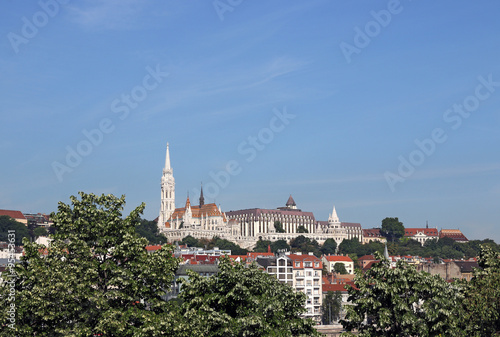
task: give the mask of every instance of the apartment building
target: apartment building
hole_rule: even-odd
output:
[[[286,253],[286,256],[292,261],[295,290],[304,292],[307,296],[305,307],[307,311],[306,310],[305,318],[311,318],[319,322],[321,318],[322,294],[322,261],[311,253],[307,254],[298,253],[292,254]]]

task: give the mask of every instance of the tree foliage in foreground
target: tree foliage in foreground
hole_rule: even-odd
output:
[[[463,282],[464,301],[462,303],[462,317],[461,322],[465,323],[464,330],[467,336],[496,336],[500,335],[500,261],[498,253],[488,246],[483,246],[478,261],[480,269],[476,269],[470,282]]]
[[[312,336],[320,336],[315,330],[313,321],[302,319],[299,315],[305,312],[304,305],[306,298],[305,294],[293,290],[290,286],[281,283],[274,277],[259,270],[255,264],[248,266],[238,263],[231,264],[230,260],[223,258],[219,264],[219,274],[209,277],[203,277],[191,272],[188,282],[183,283],[181,297],[183,301],[181,313],[190,326],[190,335],[195,336],[213,337],[218,336],[297,336],[303,335]]]
[[[15,298],[12,302],[7,295],[11,288],[5,284],[0,289],[0,308],[6,308],[15,304],[15,324],[10,326],[6,310],[2,310],[0,318],[1,336],[91,336],[98,333],[107,336],[155,336],[162,330],[168,335],[178,335],[176,329],[184,329],[177,323],[169,303],[162,300],[163,286],[171,284],[178,262],[172,255],[172,250],[166,246],[150,255],[145,249],[147,240],[138,236],[134,231],[144,207],[143,203],[123,220],[122,213],[125,202],[124,195],[120,198],[110,195],[97,196],[80,192],[80,200],[72,195],[70,205],[59,202],[58,213],[51,215],[57,229],[46,256],[41,256],[42,246],[24,240],[25,254],[20,263],[16,265]]]
[[[354,305],[347,308],[346,320],[341,322],[347,331],[358,331],[358,336],[392,336],[396,337],[415,336],[460,336],[462,332],[459,327],[459,321],[455,315],[463,297],[456,285],[448,283],[437,275],[432,276],[425,272],[418,272],[415,267],[399,260],[396,269],[391,269],[381,255],[376,253],[377,258],[383,261],[376,264],[364,274],[358,270],[356,272],[355,285],[358,290],[348,285],[349,299]],[[346,333],[347,337],[355,334]],[[367,316],[368,321],[364,322]]]

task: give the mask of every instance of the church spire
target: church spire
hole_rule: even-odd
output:
[[[201,189],[199,202],[200,208],[204,205],[204,201],[205,201],[203,193],[203,186],[201,182]]]
[[[167,141],[166,153],[165,166],[164,170],[167,171],[167,170],[171,170],[170,158],[169,149],[169,144]]]

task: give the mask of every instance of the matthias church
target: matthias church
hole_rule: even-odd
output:
[[[291,194],[284,207],[272,209],[251,208],[225,212],[214,203],[206,203],[203,194],[203,187],[201,187],[198,205],[192,205],[188,195],[183,207],[175,208],[175,181],[171,164],[169,144],[167,143],[165,163],[161,180],[161,200],[158,221],[159,231],[171,241],[176,241],[190,235],[198,239],[203,238],[211,238],[215,236],[237,243],[244,248],[251,249],[259,239],[274,241],[283,239],[288,242],[299,235],[303,235],[317,241],[321,244],[328,238],[334,239],[339,244],[345,239],[357,238],[361,242],[363,238],[363,231],[359,223],[340,222],[335,206],[327,221],[317,221],[312,212],[303,211],[298,208]],[[278,222],[281,227],[279,231],[275,226]]]

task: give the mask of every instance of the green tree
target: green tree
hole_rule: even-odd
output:
[[[339,248],[339,252],[343,254],[349,254],[364,255],[364,249],[365,247],[358,241],[360,240],[355,237],[350,239],[345,239],[340,243]]]
[[[150,244],[160,244],[168,242],[167,238],[162,234],[159,233],[157,224],[155,221],[151,221],[143,219],[141,219],[139,225],[135,229],[136,233],[143,237],[144,237],[148,240]]]
[[[219,274],[209,277],[203,277],[191,272],[188,282],[183,282],[181,297],[184,302],[181,307],[181,312],[184,318],[189,324],[190,336],[223,336],[296,336],[305,335],[312,336],[319,336],[314,327],[314,322],[299,317],[305,310],[303,306],[307,297],[303,293],[294,291],[290,286],[281,283],[274,277],[259,270],[255,264],[248,266],[237,263],[233,264],[226,258],[220,260]]]
[[[404,236],[405,232],[405,229],[402,222],[401,223],[397,217],[393,218],[388,217],[382,220],[381,233],[383,235],[389,240],[393,241],[400,238]]]
[[[281,250],[290,251],[291,247],[290,246],[286,241],[287,240],[278,240],[276,241],[271,243],[271,250],[274,254],[275,253],[279,250]]]
[[[279,250],[283,250],[288,251],[290,250],[290,247],[286,241],[287,240],[279,240],[272,242],[268,240],[264,240],[263,241],[261,237],[259,237],[259,241],[257,241],[255,248],[252,250],[255,252],[267,252],[270,245],[271,251],[271,252],[275,253]]]
[[[328,238],[323,244],[320,250],[322,254],[326,255],[330,254],[334,254],[336,250],[337,246],[337,244],[335,240],[330,238]]]
[[[0,218],[0,241],[7,242],[9,241],[8,236],[10,229],[15,235],[15,242],[14,242],[16,246],[22,245],[22,240],[24,237],[28,238],[30,237],[28,229],[25,225],[21,223],[6,215],[2,215]]]
[[[340,291],[328,291],[323,301],[322,308],[322,324],[329,325],[338,321],[342,307],[342,296]]]
[[[418,272],[415,267],[399,260],[395,269],[390,268],[380,253],[376,253],[377,259],[382,260],[365,273],[357,271],[354,283],[357,289],[348,285],[349,299],[354,305],[347,308],[346,320],[341,321],[347,331],[358,331],[357,336],[365,337],[370,336],[392,336],[396,337],[423,336],[461,336],[462,332],[459,328],[459,321],[454,313],[463,299],[457,285],[451,285],[437,275],[432,276],[425,272]],[[347,333],[343,336],[355,336],[351,333]],[[363,323],[367,316],[369,322]]]
[[[225,239],[215,238],[214,239],[214,245],[220,249],[227,250],[231,250],[232,255],[246,255],[248,251],[248,250],[244,249],[235,243],[232,242]]]
[[[201,246],[199,240],[195,238],[190,235],[188,235],[182,239],[179,244],[184,245],[188,245],[188,247],[199,247],[203,248],[203,246]]]
[[[285,233],[285,229],[283,227],[282,223],[279,221],[275,221],[274,224],[275,229],[277,233]]]
[[[253,250],[255,252],[266,252],[268,251],[268,247],[272,244],[272,242],[268,240],[262,240],[262,237],[259,237],[259,239],[256,244]]]
[[[298,226],[297,229],[297,233],[309,233],[308,229],[306,228],[302,225],[300,226]]]
[[[48,235],[48,232],[46,228],[42,227],[38,227],[33,230],[33,234],[35,237],[46,236]]]
[[[495,252],[490,246],[484,245],[478,260],[480,269],[476,269],[470,282],[463,282],[464,292],[464,298],[462,305],[463,315],[461,321],[465,323],[464,329],[468,336],[500,336],[500,261],[498,252]]]
[[[161,299],[171,282],[179,261],[172,257],[172,250],[168,245],[150,255],[146,250],[147,240],[138,236],[134,231],[144,207],[143,203],[125,218],[121,217],[126,197],[117,198],[111,195],[98,196],[80,192],[80,200],[74,196],[70,197],[71,205],[59,202],[57,214],[50,215],[58,229],[44,257],[39,253],[43,246],[24,240],[25,255],[15,267],[16,278],[14,284],[15,298],[10,301],[7,295],[12,288],[4,284],[0,289],[0,305],[2,309],[14,304],[16,309],[15,325],[4,328],[10,323],[4,309],[0,315],[1,336],[91,336],[98,333],[107,336],[149,336],[158,335],[160,331],[166,335],[176,335],[177,319],[169,303]]]
[[[346,269],[344,264],[342,263],[335,263],[334,267],[334,271],[337,273],[342,274],[348,274],[347,270]]]
[[[291,240],[290,245],[292,251],[297,252],[307,253],[311,252],[317,257],[321,256],[320,248],[318,243],[316,240],[312,240],[302,235],[300,235],[295,238]]]

